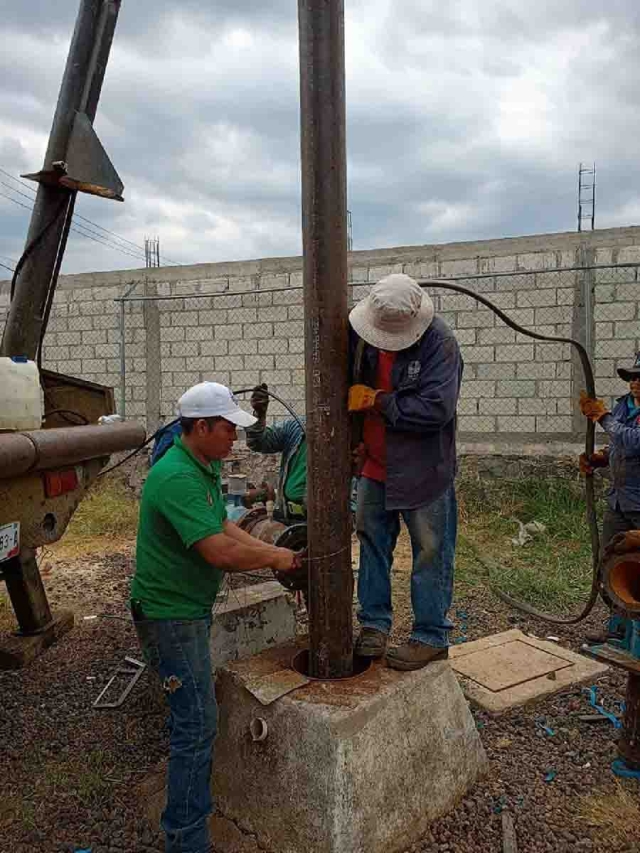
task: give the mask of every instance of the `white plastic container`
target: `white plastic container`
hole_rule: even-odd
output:
[[[43,414],[43,394],[40,384],[39,372],[36,363],[22,358],[0,357],[0,431],[17,431],[41,429]]]

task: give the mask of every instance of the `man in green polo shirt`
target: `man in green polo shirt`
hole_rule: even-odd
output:
[[[212,809],[210,782],[213,744],[216,732],[217,716],[209,643],[211,612],[224,572],[242,572],[268,567],[283,573],[299,568],[299,559],[292,551],[262,543],[227,520],[220,482],[221,460],[229,454],[236,439],[236,426],[249,427],[257,420],[242,410],[228,388],[215,382],[203,382],[187,390],[178,403],[182,435],[175,438],[174,446],[151,468],[142,493],[136,555],[136,568],[131,591],[131,604],[135,627],[147,662],[160,678],[170,709],[171,732],[167,782],[167,803],[161,820],[166,839],[165,853],[208,853],[212,849],[206,820]]]

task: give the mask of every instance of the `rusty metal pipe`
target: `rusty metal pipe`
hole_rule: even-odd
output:
[[[306,430],[308,451],[307,483],[309,571],[310,673],[315,678],[340,678],[353,674],[351,531],[349,505],[350,444],[347,411],[348,313],[347,258],[346,146],[344,0],[299,0],[303,257],[305,333]]]
[[[640,553],[633,552],[619,556],[615,556],[604,564],[602,572],[602,580],[604,589],[618,609],[635,618],[640,612]]]
[[[137,447],[145,440],[145,429],[141,424],[131,423],[80,426],[16,433],[0,434],[0,479],[5,479],[27,473],[60,466],[71,465],[88,460]]]

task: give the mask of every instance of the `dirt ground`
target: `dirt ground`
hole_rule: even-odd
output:
[[[113,711],[93,710],[92,703],[124,655],[139,655],[135,635],[127,617],[126,602],[133,565],[131,543],[115,541],[105,542],[100,553],[85,555],[60,548],[42,555],[41,568],[53,607],[71,607],[77,616],[75,629],[24,671],[0,673],[0,853],[70,853],[91,848],[92,853],[150,853],[162,850],[161,834],[144,820],[134,794],[136,785],[168,751],[163,709],[151,701],[142,681],[122,708]],[[616,753],[616,731],[609,722],[582,722],[578,717],[591,711],[585,696],[578,688],[496,718],[474,710],[474,716],[490,760],[490,771],[449,815],[436,822],[410,853],[491,853],[502,851],[502,814],[507,811],[514,819],[520,853],[595,851],[623,853],[640,850],[639,783],[618,781],[609,768]],[[602,610],[578,628],[556,628],[512,612],[481,585],[463,585],[458,591],[452,615],[457,627],[452,639],[472,639],[515,627],[543,638],[553,633],[565,647],[579,648],[586,628],[598,626],[604,617]],[[402,639],[410,631],[411,615],[409,596],[410,549],[402,538],[394,571],[395,639]],[[612,670],[598,681],[599,695],[613,711],[624,697],[624,676]],[[258,849],[253,840],[235,837],[216,840],[217,853],[246,853]],[[7,604],[0,608],[0,634],[13,628]]]

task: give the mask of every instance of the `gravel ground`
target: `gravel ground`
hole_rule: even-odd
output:
[[[92,853],[145,853],[162,850],[162,838],[143,818],[132,793],[135,786],[168,751],[163,709],[151,701],[147,691],[138,686],[122,709],[98,712],[91,704],[125,654],[139,655],[134,629],[123,619],[132,559],[129,548],[122,553],[69,559],[50,556],[43,570],[53,605],[72,606],[76,613],[76,628],[25,671],[0,674],[0,853],[62,853],[91,848]],[[577,717],[590,711],[585,697],[578,688],[494,719],[482,712],[473,712],[491,763],[488,774],[449,815],[433,824],[427,836],[411,848],[411,853],[495,853],[502,850],[503,812],[513,815],[520,853],[579,851],[640,852],[640,815],[637,811],[638,782],[619,784],[608,767],[615,754],[615,731],[609,723],[583,723]],[[515,626],[541,637],[553,634],[567,647],[579,648],[586,626],[559,629],[526,617],[517,617],[479,585],[460,593],[453,613],[458,637],[463,630],[469,640]],[[410,629],[407,550],[401,552],[394,572],[396,639],[402,639]],[[621,811],[621,789],[634,795],[613,825],[591,825],[582,814],[591,814],[595,803],[611,803]],[[599,681],[600,692],[609,705],[623,698],[625,678],[613,670]],[[599,625],[604,613],[593,614],[589,626]],[[238,846],[221,849],[221,853],[242,853]],[[121,618],[83,619],[99,613]],[[5,611],[0,627],[9,628]]]

